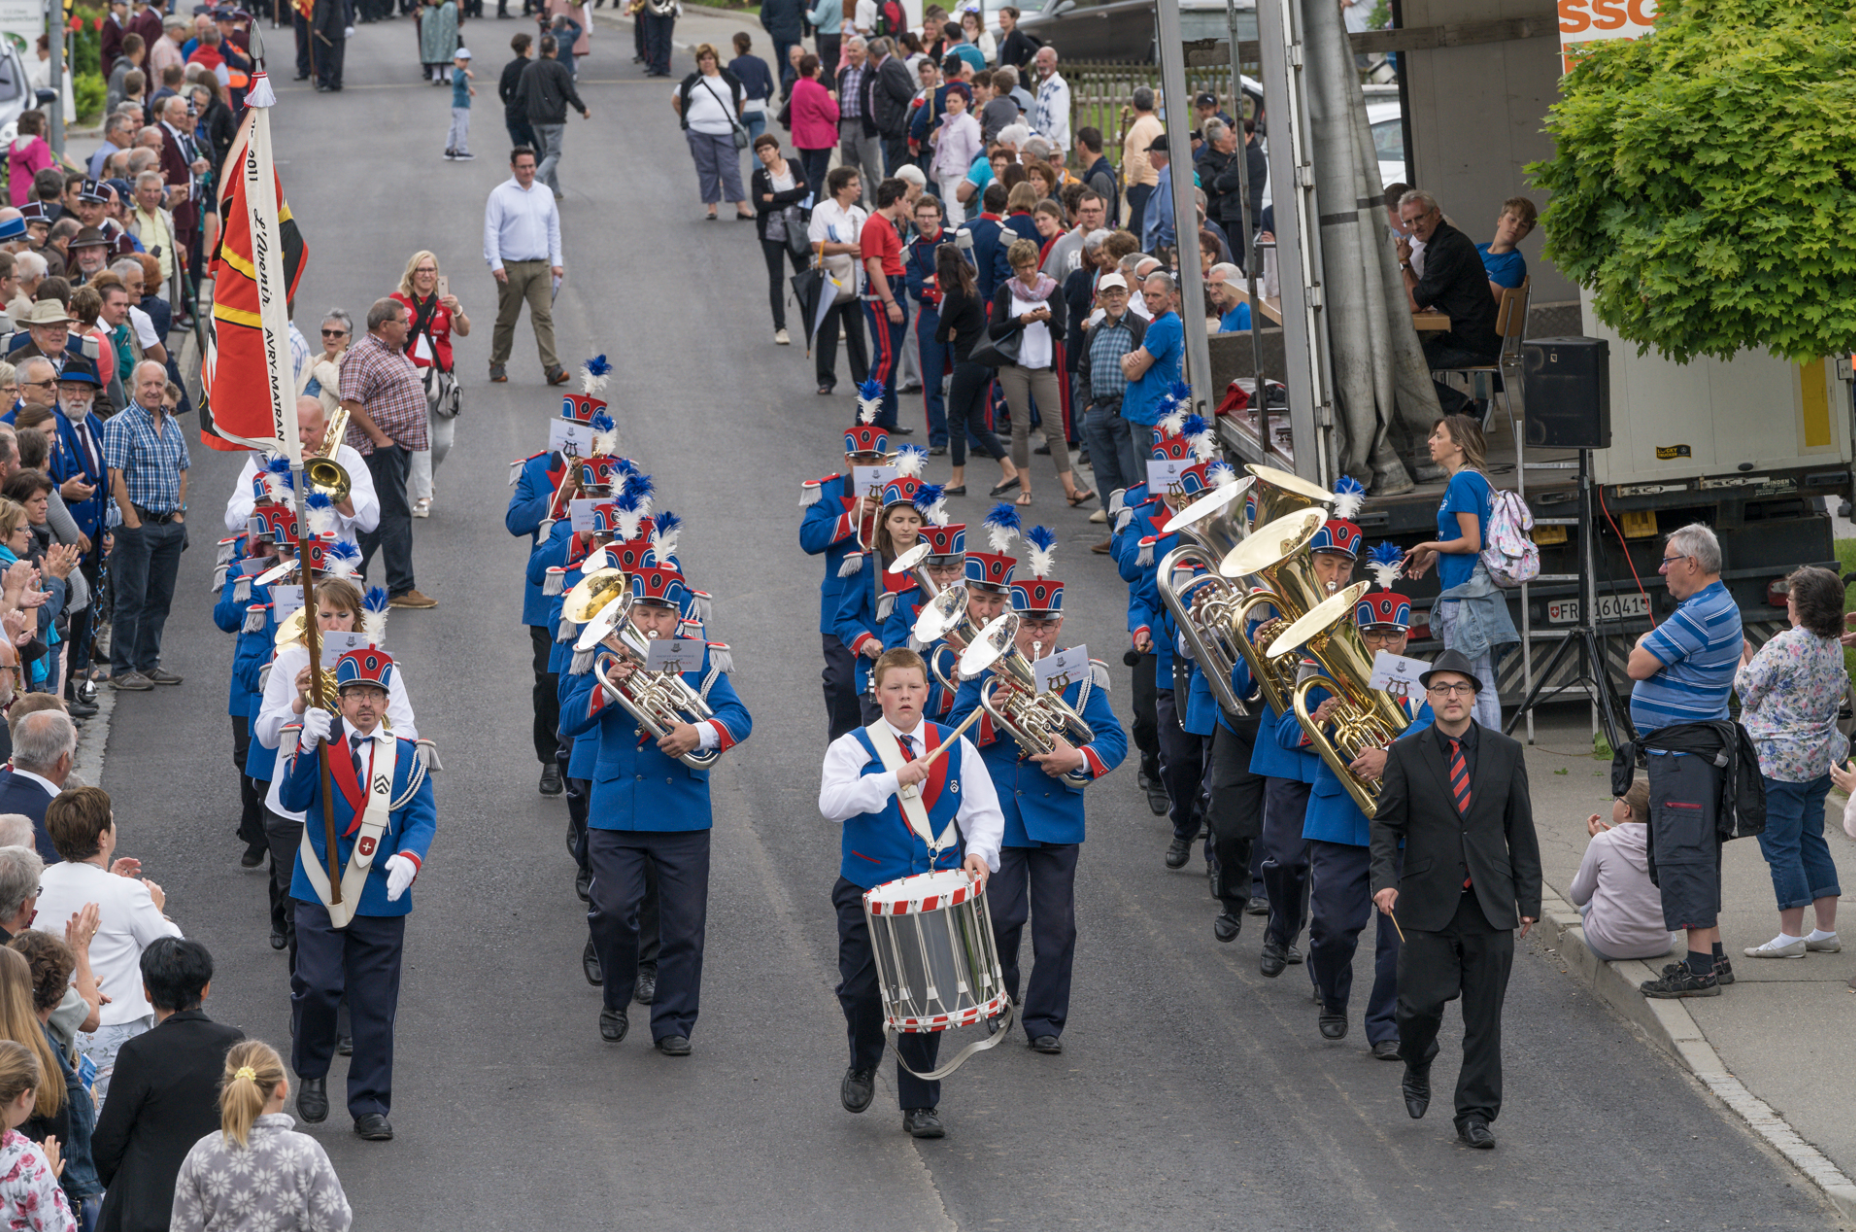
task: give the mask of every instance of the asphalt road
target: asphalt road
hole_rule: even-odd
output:
[[[319,1129],[365,1226],[416,1229],[1123,1227],[1208,1228],[1808,1228],[1834,1222],[1812,1191],[1526,941],[1506,1004],[1506,1105],[1495,1153],[1466,1153],[1453,1137],[1446,1094],[1428,1120],[1410,1122],[1397,1095],[1398,1066],[1371,1061],[1358,1032],[1339,1046],[1320,1041],[1302,968],[1271,982],[1258,975],[1255,920],[1234,945],[1216,944],[1201,865],[1165,870],[1166,823],[1149,814],[1129,766],[1090,791],[1091,834],[1079,869],[1077,985],[1062,1057],[1033,1055],[1016,1042],[974,1059],[945,1085],[946,1140],[918,1145],[901,1132],[887,1073],[871,1112],[854,1118],[838,1107],[844,1028],[834,999],[836,831],[814,808],[824,738],[815,621],[818,566],[796,549],[799,484],[831,469],[851,399],[816,397],[802,350],[772,347],[760,255],[747,225],[703,222],[663,82],[642,82],[625,37],[602,31],[581,83],[595,119],[570,124],[564,176],[568,275],[556,312],[566,362],[604,351],[618,367],[612,393],[627,451],[656,476],[662,504],[686,517],[681,559],[716,601],[711,635],[735,646],[736,682],[757,727],[713,777],[716,824],[703,1010],[689,1060],[659,1057],[642,1030],[618,1047],[598,1039],[599,994],[579,974],[585,924],[562,843],[565,805],[539,797],[528,737],[528,639],[518,623],[524,544],[502,530],[508,461],[541,449],[558,397],[543,387],[525,325],[506,386],[483,383],[494,301],[479,255],[483,195],[506,173],[494,82],[515,20],[466,27],[480,53],[473,165],[440,160],[450,95],[419,84],[409,22],[367,27],[349,47],[346,93],[322,97],[283,81],[274,124],[284,186],[310,246],[298,320],[308,334],[330,303],[361,316],[417,248],[436,249],[477,328],[458,348],[466,408],[431,519],[416,524],[418,583],[440,608],[393,614],[388,646],[404,664],[422,730],[442,747],[439,835],[415,893],[399,1019],[394,1143],[360,1143],[339,1110]],[[263,877],[240,872],[224,696],[232,642],[210,624],[211,543],[238,459],[195,449],[195,526],[163,661],[186,685],[119,699],[104,774],[128,853],[169,890],[171,914],[219,960],[209,1012],[283,1046],[289,1041],[284,960],[268,948]],[[1037,515],[1060,531],[1072,638],[1118,664],[1124,594],[1082,514],[1055,504],[1056,484],[1039,458]],[[1453,1015],[1434,1077],[1447,1094],[1460,1056]],[[1125,671],[1117,666],[1116,708],[1126,715]]]

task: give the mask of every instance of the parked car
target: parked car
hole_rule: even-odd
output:
[[[1063,59],[1097,62],[1155,63],[1155,0],[1032,0],[1021,5],[1020,29],[1057,48]],[[1205,39],[1228,40],[1230,31],[1224,0],[1181,0],[1182,38],[1188,42]],[[1239,0],[1236,14],[1240,41],[1257,38],[1255,0]],[[984,0],[987,29],[998,31],[996,10],[1004,0]]]

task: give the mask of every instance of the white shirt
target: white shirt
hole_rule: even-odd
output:
[[[897,774],[886,770],[872,775],[860,773],[870,757],[854,731],[838,738],[829,747],[823,763],[819,802],[820,811],[826,820],[840,823],[860,814],[880,813],[898,790]],[[981,855],[990,870],[997,872],[1005,822],[993,783],[975,746],[964,735],[958,738],[959,752],[965,772],[960,779],[960,802],[955,818],[969,855]],[[908,733],[882,720],[899,741],[910,739],[917,757],[924,754],[921,724]]]
[[[1071,91],[1059,72],[1054,72],[1038,86],[1035,106],[1032,112],[1034,131],[1046,138],[1060,154],[1068,150],[1071,144],[1070,129]]]
[[[814,206],[808,228],[808,238],[813,242],[830,242],[855,245],[860,243],[862,228],[868,217],[867,212],[859,205],[841,206],[834,198],[824,197]]]
[[[506,261],[545,260],[551,265],[563,265],[559,215],[550,188],[538,181],[532,182],[528,190],[521,189],[513,177],[493,189],[486,204],[483,253],[491,270],[502,269]]]
[[[854,11],[853,24],[856,33],[866,38],[873,34],[878,14],[877,0],[856,0]]]
[[[360,454],[346,443],[340,443],[335,451],[334,460],[346,469],[351,481],[350,496],[355,513],[352,518],[335,511],[336,535],[341,540],[358,544],[357,533],[374,531],[378,526],[380,507],[372,476]],[[253,490],[253,481],[259,471],[258,454],[250,453],[227,504],[224,519],[227,532],[234,535],[244,533],[255,508],[256,499]]]
[[[101,1025],[120,1025],[148,1016],[154,1011],[144,995],[139,963],[142,951],[157,938],[182,936],[181,929],[158,910],[142,880],[114,875],[92,863],[62,862],[47,866],[41,876],[35,928],[61,939],[68,919],[90,902],[100,905],[100,926],[89,948],[90,963],[100,989],[111,999],[100,1011]]]
[[[1028,369],[1048,369],[1052,363],[1052,337],[1048,323],[1040,321],[1025,325],[1021,330],[1019,366]],[[1043,300],[1023,300],[1015,290],[1011,293],[1011,320],[1020,316],[1048,306]]]
[[[304,813],[281,808],[280,787],[287,773],[286,757],[293,749],[279,748],[285,725],[300,724],[301,718],[292,708],[296,693],[295,677],[309,662],[307,647],[301,643],[295,643],[279,651],[267,677],[260,713],[254,725],[254,733],[264,747],[279,750],[280,755],[266,796],[266,807],[279,815],[297,821],[304,821]],[[416,721],[403,682],[403,672],[397,659],[390,680],[386,725],[394,737],[417,739]]]
[[[684,118],[689,130],[710,135],[726,135],[732,132],[736,123],[735,102],[745,100],[745,90],[738,87],[731,93],[728,83],[720,75],[708,76],[699,73],[690,90]],[[673,90],[673,97],[681,98],[682,90],[680,82]]]
[[[130,305],[128,309],[129,318],[140,345],[145,351],[162,341],[152,324],[152,319],[138,307]]]

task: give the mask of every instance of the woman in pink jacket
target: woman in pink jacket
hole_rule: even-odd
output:
[[[798,150],[806,182],[815,186],[824,186],[832,150],[839,144],[839,109],[836,101],[819,79],[821,65],[817,55],[807,54],[801,58],[798,67],[799,76],[792,88],[789,117],[794,146]]]
[[[30,201],[34,178],[38,171],[56,166],[56,161],[44,136],[46,117],[42,111],[32,109],[21,113],[17,121],[17,136],[10,145],[8,155],[9,195],[11,206],[20,207]]]

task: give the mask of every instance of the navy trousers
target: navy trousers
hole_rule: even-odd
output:
[[[1150,652],[1138,656],[1131,673],[1132,712],[1130,725],[1133,742],[1138,749],[1144,763],[1158,758],[1160,749],[1156,714],[1157,702],[1156,694],[1157,656]]]
[[[1349,1003],[1354,959],[1360,934],[1371,915],[1377,920],[1373,985],[1366,1009],[1364,1024],[1368,1043],[1399,1039],[1396,1016],[1399,939],[1391,918],[1375,910],[1370,895],[1370,848],[1315,840],[1309,843],[1309,874],[1310,894],[1308,963],[1328,1013],[1345,1014]]]
[[[856,689],[854,656],[835,634],[827,633],[822,635],[825,665],[822,675],[823,691],[828,717],[829,739],[833,740],[863,724],[860,700]]]
[[[906,321],[890,321],[884,302],[873,292],[863,298],[864,315],[870,334],[872,349],[869,378],[881,382],[883,389],[882,404],[875,420],[877,427],[892,428],[898,426],[896,387],[898,383],[902,352],[906,337]],[[903,278],[889,276],[888,281],[892,295],[900,306],[905,295]]]
[[[988,881],[986,895],[1008,994],[1022,1007],[1020,1018],[1028,1039],[1061,1035],[1067,1018],[1076,936],[1074,886],[1080,843],[1025,848],[1007,847],[1001,850],[999,872]],[[1028,916],[1031,922],[1033,966],[1024,999],[1020,1003],[1020,941]]]
[[[638,910],[638,967],[656,973],[660,946],[660,900],[658,876],[654,864],[645,865],[645,891]],[[564,778],[567,806],[576,837],[575,858],[578,866],[590,872],[587,817],[590,803],[591,781],[577,778]]]
[[[545,626],[530,626],[533,682],[532,691],[532,706],[533,710],[532,737],[537,758],[544,766],[555,759],[560,740],[558,735],[559,721],[558,675],[548,668],[553,644],[553,630]]]
[[[938,342],[935,337],[939,322],[938,309],[928,304],[919,302],[915,306],[912,328],[918,353],[929,446],[944,447],[949,445],[949,433],[943,389],[944,381],[952,365],[953,354],[951,345]]]
[[[1244,910],[1251,896],[1253,847],[1262,830],[1266,780],[1249,769],[1258,724],[1253,719],[1234,732],[1219,724],[1214,731],[1207,778],[1209,805],[1207,819],[1211,834],[1212,856],[1217,873],[1214,891],[1225,913],[1236,916]]]
[[[886,1041],[882,1005],[872,945],[862,902],[863,889],[840,876],[834,887],[832,898],[838,921],[840,982],[836,991],[847,1025],[851,1069],[874,1071],[883,1059]],[[941,1083],[918,1079],[899,1063],[896,1076],[899,1105],[904,1110],[938,1107]],[[929,1072],[935,1067],[940,1037],[939,1033],[898,1033],[897,1050],[910,1067],[919,1072]]]
[[[659,76],[669,76],[675,16],[656,16],[646,10],[637,15],[644,25],[647,68],[650,73]]]
[[[1302,835],[1311,785],[1297,780],[1270,777],[1267,783],[1262,843],[1264,854],[1261,871],[1271,909],[1268,937],[1285,948],[1294,944],[1305,920],[1308,888],[1308,844]]]
[[[655,871],[660,899],[659,920],[658,981],[651,1016],[653,1042],[674,1036],[690,1037],[698,1016],[710,864],[710,831],[654,831],[591,829],[588,834],[588,857],[593,872],[588,915],[589,929],[604,976],[603,992],[606,1009],[623,1010],[629,1004],[641,960],[641,915],[650,871]]]
[[[291,1066],[302,1079],[327,1077],[335,1050],[338,1030],[338,1008],[346,995],[352,1025],[353,1051],[348,1070],[347,1107],[353,1117],[390,1114],[394,1039],[406,916],[355,916],[343,930],[334,928],[326,908],[318,902],[294,901],[296,954],[291,980],[295,1034]]]
[[[1175,839],[1190,842],[1197,837],[1202,823],[1198,803],[1200,785],[1203,778],[1203,737],[1186,732],[1178,720],[1184,716],[1176,707],[1175,690],[1161,686],[1155,692],[1155,711],[1161,770],[1161,780],[1171,802],[1171,817]]]

